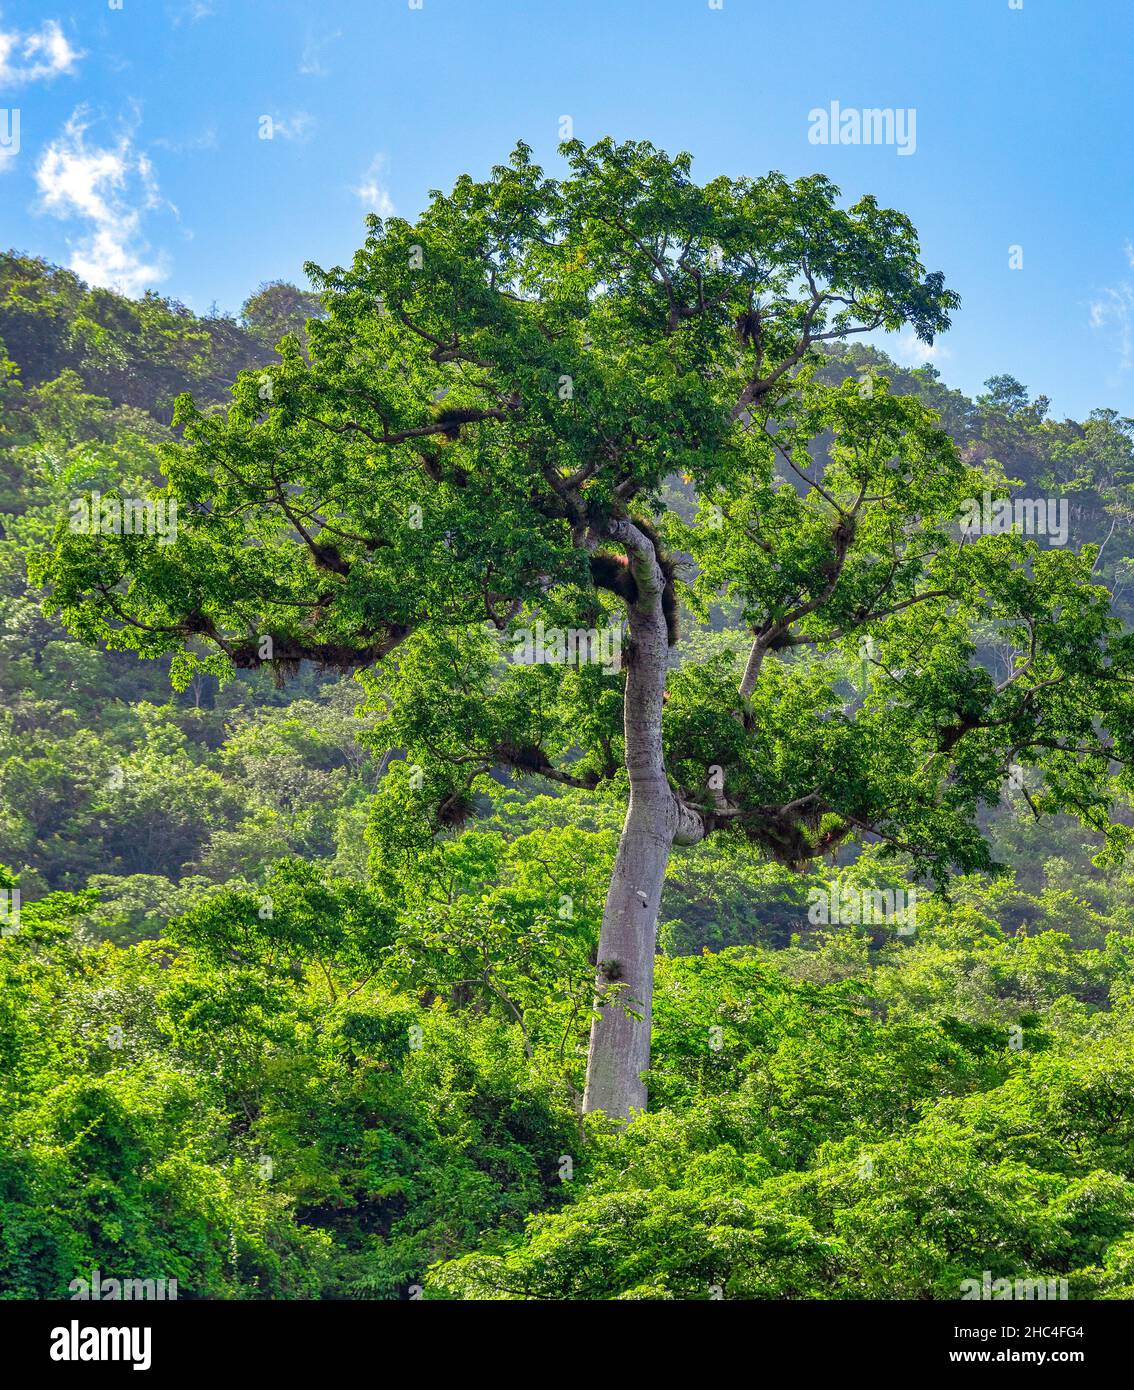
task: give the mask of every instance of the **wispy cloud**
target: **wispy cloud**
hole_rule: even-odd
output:
[[[1118,351],[1118,370],[1127,372],[1134,364],[1134,283],[1128,280],[1121,280],[1115,286],[1103,287],[1089,303],[1089,323],[1093,329],[1111,333]],[[1134,244],[1127,240],[1124,249],[1128,266],[1134,269]]]
[[[47,79],[74,72],[78,61],[84,55],[70,44],[57,21],[47,19],[38,30],[21,31],[0,29],[0,85],[11,86]]]
[[[324,52],[334,42],[341,37],[341,31],[334,31],[322,35],[308,34],[305,41],[299,65],[299,72],[303,75],[321,77],[327,76],[329,71],[324,62]]]
[[[1134,363],[1134,286],[1127,282],[1123,282],[1116,286],[1103,288],[1089,306],[1089,320],[1091,327],[1100,330],[1108,330],[1113,334],[1119,353],[1118,368],[1123,371],[1129,370]]]
[[[260,117],[260,130],[270,132],[261,136],[266,139],[281,139],[286,141],[303,142],[310,139],[315,127],[315,119],[307,111],[299,111],[286,115],[274,114]]]
[[[182,0],[182,2],[169,6],[168,11],[175,27],[185,22],[195,23],[212,16],[216,10],[212,0]]]
[[[182,154],[215,150],[219,144],[216,126],[209,126],[198,134],[179,140],[162,137],[155,138],[150,143],[152,147],[161,149],[174,154]]]
[[[922,341],[912,329],[901,332],[895,344],[886,343],[887,351],[898,364],[907,367],[914,367],[947,359],[950,355],[945,345],[939,342],[928,344]]]
[[[113,146],[96,146],[87,142],[89,119],[81,107],[43,152],[35,174],[43,209],[62,219],[86,222],[88,228],[72,246],[70,268],[88,282],[134,295],[165,277],[163,256],[153,256],[142,235],[142,214],[163,205],[152,164],[144,153],[135,149],[131,133],[123,134]]]
[[[393,201],[383,185],[388,162],[387,156],[382,153],[377,153],[361,178],[360,183],[351,189],[369,211],[375,212],[383,218],[392,216],[395,210]]]

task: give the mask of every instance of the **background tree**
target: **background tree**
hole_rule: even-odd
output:
[[[628,791],[626,816],[603,913],[585,1107],[621,1117],[645,1105],[657,917],[670,848],[716,834],[746,840],[796,870],[855,838],[880,842],[936,878],[993,864],[976,819],[1015,767],[1031,768],[1028,796],[1036,812],[1069,809],[1121,849],[1126,831],[1108,824],[1115,768],[1125,766],[1130,731],[1129,648],[1091,576],[1093,553],[1050,552],[1019,536],[958,537],[959,507],[985,485],[924,405],[873,375],[832,384],[818,373],[825,342],[908,326],[927,343],[946,326],[956,297],[922,267],[912,225],[868,196],[846,211],[826,178],[692,181],[689,156],[609,142],[564,145],[570,176],[549,181],[522,146],[483,183],[462,176],[450,194],[435,193],[418,223],[375,219],[351,267],[312,272],[328,315],[280,346],[281,362],[241,374],[226,414],[178,402],[183,443],[164,448],[168,493],[180,502],[178,543],[60,533],[33,573],[77,636],[151,657],[174,651],[174,679],[270,665],[281,678],[306,660],[338,670],[360,669],[388,712],[386,737],[429,793],[435,831],[470,815],[477,781],[502,767],[578,787]],[[590,630],[618,609],[628,623],[624,670],[617,680],[597,665],[521,667],[501,660],[500,642],[534,619]],[[671,670],[680,596],[697,608],[724,602],[736,639],[712,659]],[[976,657],[988,639],[1016,653],[999,680]],[[681,578],[680,552],[697,566],[691,587]]]
[[[262,284],[257,291],[246,300],[241,311],[241,320],[246,331],[265,348],[272,349],[283,336],[292,335],[302,337],[308,319],[322,317],[323,307],[319,296],[282,281],[273,281]]]

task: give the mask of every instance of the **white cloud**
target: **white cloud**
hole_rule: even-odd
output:
[[[219,146],[217,130],[215,126],[209,126],[198,134],[177,140],[166,137],[157,137],[150,142],[152,146],[174,154],[182,154],[216,150]]]
[[[928,344],[920,339],[913,330],[905,330],[899,336],[896,343],[887,345],[887,349],[895,361],[903,366],[914,367],[943,360],[950,356],[948,349],[939,342]]]
[[[163,205],[153,168],[145,154],[135,151],[131,135],[125,133],[113,147],[95,147],[87,143],[85,114],[81,109],[73,114],[60,135],[46,147],[35,173],[43,209],[62,219],[78,218],[90,224],[86,233],[72,246],[70,268],[88,282],[134,295],[165,277],[162,256],[153,257],[141,234],[142,213]]]
[[[1125,372],[1134,366],[1134,282],[1123,280],[1115,285],[1102,288],[1088,304],[1089,325],[1097,331],[1110,333],[1118,350],[1118,369]],[[1123,247],[1128,265],[1134,270],[1134,243],[1128,240]]]
[[[303,142],[310,138],[315,126],[315,119],[307,111],[297,111],[288,116],[274,115],[260,118],[261,129],[263,129],[265,120],[269,122],[270,138],[290,141]]]
[[[352,188],[353,192],[367,208],[384,218],[392,216],[395,212],[393,201],[381,182],[384,178],[388,161],[386,154],[378,153],[373,159],[362,177],[360,184]]]
[[[172,9],[172,21],[175,27],[184,22],[195,23],[212,16],[215,12],[215,8],[211,0],[189,0],[189,3],[183,4]]]
[[[309,76],[324,77],[328,75],[328,70],[323,61],[324,50],[332,43],[341,37],[341,30],[318,36],[309,33],[305,41],[299,65],[300,74]]]
[[[74,72],[78,59],[84,55],[72,47],[57,21],[47,20],[35,31],[0,30],[0,86],[13,86]]]
[[[1115,338],[1119,354],[1118,368],[1123,371],[1129,370],[1134,364],[1134,283],[1122,282],[1116,286],[1104,288],[1089,305],[1089,325],[1096,330],[1109,330]]]

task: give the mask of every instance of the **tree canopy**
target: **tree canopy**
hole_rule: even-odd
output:
[[[0,256],[0,894],[0,1294],[55,1298],[93,1271],[178,1280],[184,1298],[958,1298],[970,1280],[1067,1281],[1072,1298],[1128,1299],[1132,1285],[1130,812],[1128,771],[1134,423],[1109,409],[1067,421],[1006,372],[974,398],[884,357],[870,332],[903,326],[932,339],[957,307],[904,218],[865,199],[849,210],[826,179],[695,180],[687,157],[608,142],[567,146],[568,174],[548,179],[523,147],[484,181],[463,178],[413,222],[375,219],[352,266],[315,271],[317,293],[269,283],[234,317],[100,292],[30,256]],[[175,536],[72,530],[70,504],[93,494],[178,503]],[[966,503],[1057,498],[1068,539],[964,528]],[[915,930],[862,910],[885,894],[917,893]],[[551,658],[523,659],[538,628]]]

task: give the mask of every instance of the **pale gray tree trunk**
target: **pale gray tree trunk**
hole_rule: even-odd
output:
[[[630,522],[612,521],[608,532],[626,546],[639,594],[630,608],[630,633],[624,708],[624,727],[630,798],[604,909],[596,979],[596,1014],[591,1031],[583,1108],[623,1120],[646,1106],[647,1094],[641,1074],[649,1066],[655,944],[663,884],[672,844],[696,842],[705,832],[699,816],[680,805],[669,784],[662,752],[662,710],[668,659],[668,633],[662,602],[664,580],[651,540]]]

